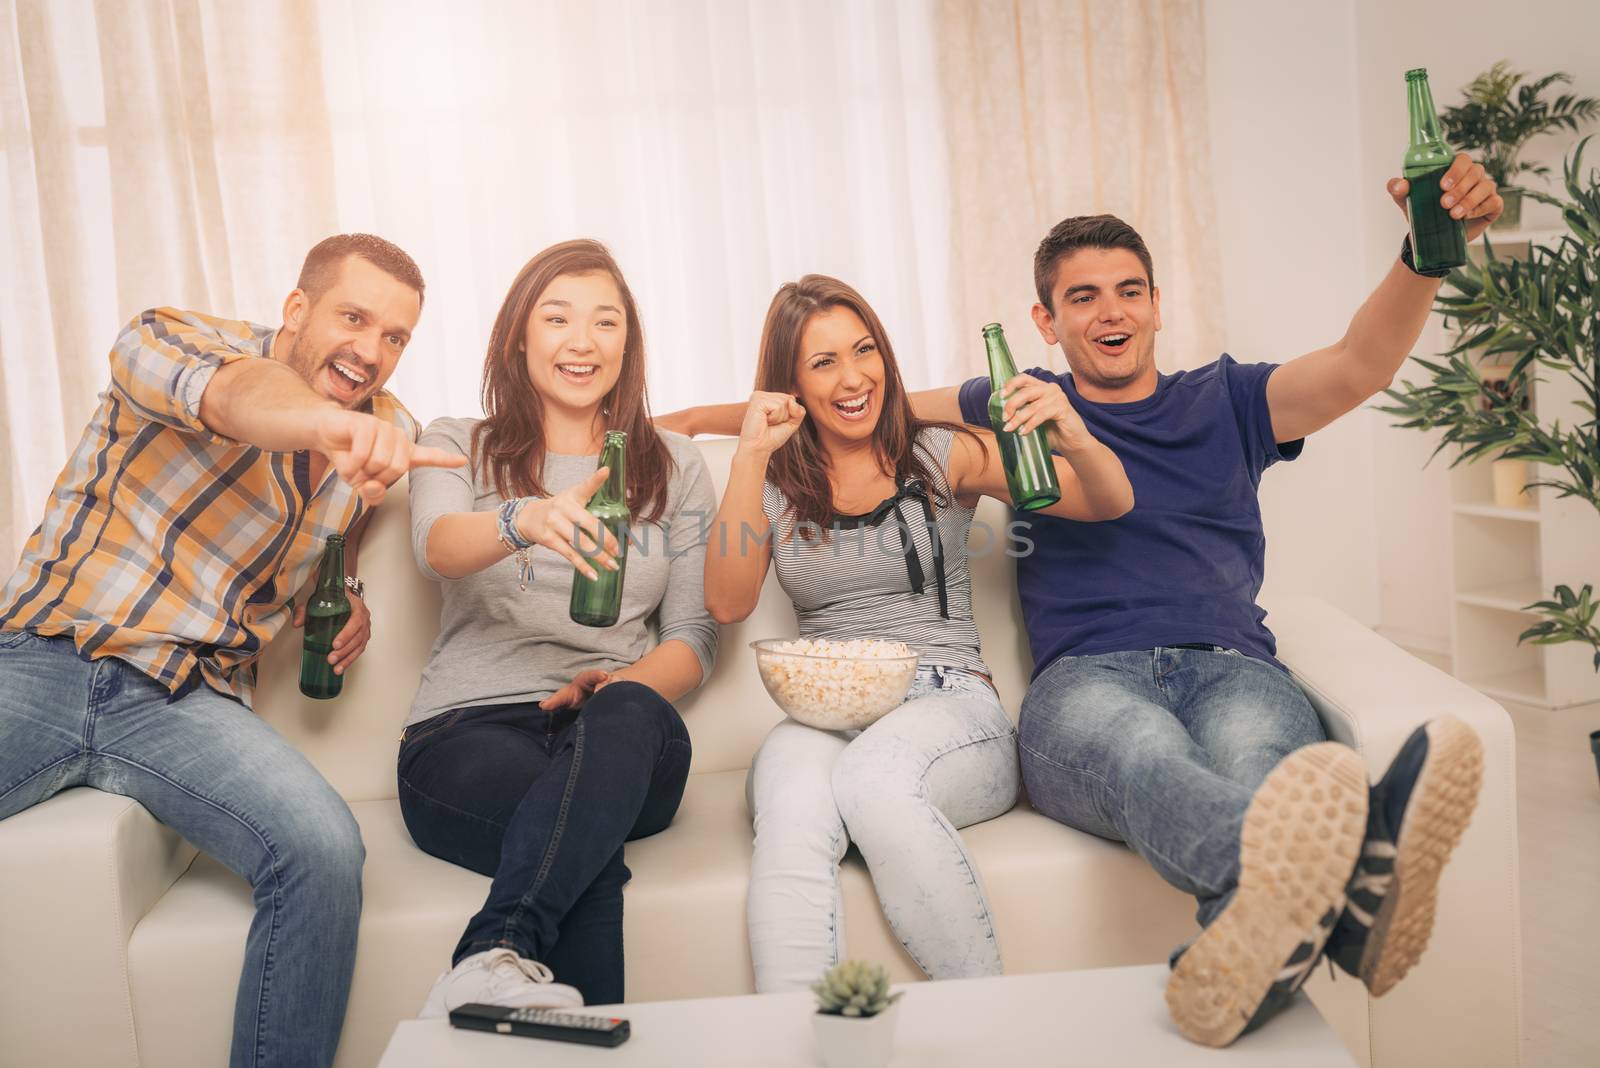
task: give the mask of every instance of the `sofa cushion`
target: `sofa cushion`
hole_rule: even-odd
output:
[[[1191,901],[1165,885],[1144,862],[1123,847],[1068,830],[1022,806],[1008,814],[965,831],[991,900],[1008,969],[1017,972],[1159,961],[1190,928]],[[629,998],[636,1001],[746,993],[754,989],[743,917],[752,835],[741,772],[692,774],[679,815],[667,832],[629,844],[626,856],[634,877],[624,894]],[[344,1066],[375,1064],[396,1022],[415,1015],[432,981],[442,971],[468,917],[483,902],[489,879],[428,856],[413,846],[394,801],[368,801],[352,805],[366,842],[365,901],[351,1003],[337,1063]],[[134,929],[128,962],[142,1060],[154,1066],[211,1065],[226,1061],[236,983],[252,909],[247,884],[203,854]],[[884,922],[864,866],[853,852],[843,868],[849,954],[889,963],[897,981],[921,977]]]

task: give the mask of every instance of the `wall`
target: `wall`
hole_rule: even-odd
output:
[[[1560,69],[1572,74],[1577,94],[1600,97],[1600,5],[1591,0],[1534,0],[1514,5],[1468,0],[1447,6],[1357,0],[1356,11],[1363,177],[1370,182],[1392,172],[1407,139],[1407,125],[1401,82],[1405,68],[1427,66],[1437,106],[1442,109],[1460,100],[1459,89],[1498,59],[1509,59],[1514,68],[1541,75]],[[1450,629],[1449,518],[1445,453],[1423,468],[1435,442],[1431,436],[1392,428],[1380,419],[1373,424],[1373,509],[1378,532],[1380,616],[1384,629],[1396,639],[1423,648],[1447,649]],[[1377,271],[1401,236],[1389,219],[1369,216],[1366,221],[1366,267]],[[1559,179],[1560,160],[1572,138],[1565,134],[1532,141],[1526,157],[1548,163]],[[1525,203],[1524,226],[1555,222],[1553,209]],[[1419,346],[1419,353],[1442,348],[1443,330],[1436,325]],[[1600,165],[1600,144],[1586,153],[1590,166]]]
[[[1206,4],[1207,74],[1228,350],[1239,360],[1280,362],[1339,340],[1353,312],[1382,274],[1368,267],[1362,243],[1365,213],[1392,210],[1381,179],[1366,180],[1360,165],[1356,75],[1357,29],[1351,4],[1291,5],[1255,0]],[[1268,537],[1267,592],[1315,593],[1369,624],[1378,621],[1377,536],[1371,504],[1372,413],[1357,410],[1311,438],[1300,460],[1268,470],[1260,493]]]
[[[1284,359],[1335,340],[1361,301],[1391,264],[1405,229],[1383,186],[1398,170],[1407,137],[1403,73],[1425,65],[1439,107],[1459,99],[1459,88],[1500,57],[1532,73],[1568,70],[1578,92],[1600,97],[1600,5],[1591,0],[1533,0],[1515,6],[1472,0],[1450,5],[1340,0],[1314,6],[1255,0],[1211,0],[1206,6],[1207,74],[1229,348],[1240,359]],[[1313,437],[1300,461],[1268,472],[1261,492],[1269,540],[1268,590],[1316,593],[1410,646],[1445,651],[1450,627],[1448,455],[1425,465],[1436,441],[1428,435],[1394,429],[1380,413],[1360,409]],[[1559,165],[1565,137],[1533,142],[1528,156]],[[1435,319],[1416,348],[1422,355],[1442,348],[1444,333]],[[1548,209],[1527,205],[1525,224],[1550,220]],[[1590,160],[1600,166],[1600,144]]]

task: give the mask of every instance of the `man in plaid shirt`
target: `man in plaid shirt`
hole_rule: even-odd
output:
[[[232,1065],[303,1067],[333,1062],[353,968],[364,849],[349,807],[305,759],[249,710],[256,658],[293,614],[292,596],[311,577],[328,534],[358,532],[389,486],[413,466],[462,464],[463,458],[416,446],[417,423],[382,386],[393,371],[420,315],[425,283],[410,256],[385,240],[360,234],[331,237],[310,250],[278,330],[171,309],[145,311],[124,328],[110,355],[111,378],[0,598],[0,818],[7,818],[69,787],[85,785],[128,797],[252,883],[255,905],[236,1006]],[[365,649],[369,616],[357,596],[330,659],[340,673]]]

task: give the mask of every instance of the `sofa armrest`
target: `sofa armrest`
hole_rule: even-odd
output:
[[[132,928],[190,865],[196,850],[131,799],[90,789],[71,789],[0,823],[0,946],[4,947],[6,967],[0,970],[0,1027],[7,1063],[138,1066],[139,1056],[128,983],[126,951]]]
[[[1474,817],[1441,881],[1439,906],[1428,952],[1406,980],[1382,1000],[1369,999],[1358,980],[1321,974],[1306,990],[1351,1049],[1373,1067],[1427,1064],[1506,1066],[1521,1064],[1521,964],[1515,754],[1511,717],[1498,704],[1455,678],[1420,661],[1330,605],[1311,598],[1272,599],[1268,623],[1278,638],[1279,657],[1314,704],[1330,737],[1360,750],[1373,780],[1380,776],[1411,730],[1431,718],[1449,712],[1471,726],[1482,740],[1485,760],[1484,781]]]

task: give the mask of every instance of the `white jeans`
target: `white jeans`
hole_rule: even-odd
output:
[[[993,689],[980,677],[964,671],[921,668],[904,704],[860,732],[826,732],[786,719],[771,731],[754,760],[746,787],[756,828],[747,914],[757,990],[763,992],[803,989],[846,955],[838,865],[853,840],[868,864],[884,914],[903,945],[926,974],[935,979],[1000,974],[1002,965],[993,922],[978,872],[956,830],[1008,812],[1017,799],[1020,780],[1016,734]]]

